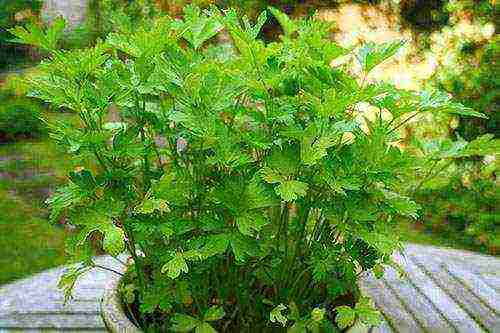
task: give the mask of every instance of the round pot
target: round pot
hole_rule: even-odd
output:
[[[138,333],[143,331],[134,325],[126,315],[125,312],[118,288],[120,281],[118,277],[113,277],[107,285],[101,302],[101,316],[109,332],[114,333],[120,333],[124,332],[129,333]],[[368,333],[371,328],[358,321],[346,331],[349,333]]]
[[[101,315],[107,329],[112,333],[119,333],[123,332],[130,333],[138,333],[142,331],[133,324],[127,316],[118,289],[120,281],[120,278],[113,276],[107,284],[101,302]]]

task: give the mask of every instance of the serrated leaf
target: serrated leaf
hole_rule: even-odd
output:
[[[306,165],[311,166],[316,164],[320,160],[327,155],[327,151],[330,147],[334,146],[340,136],[340,134],[353,131],[359,127],[358,123],[353,121],[338,121],[331,126],[328,131],[320,130],[321,125],[312,123],[314,124],[309,125],[301,135],[300,154],[301,161]]]
[[[161,20],[155,20],[151,25],[145,26],[140,26],[134,29],[133,33],[131,32],[127,32],[111,33],[107,35],[106,42],[107,46],[112,46],[116,49],[135,58],[135,68],[137,69],[143,65],[146,58],[157,55],[163,51],[165,44],[167,44],[171,38],[170,30],[172,21],[160,19]],[[137,72],[144,72],[140,70]],[[150,72],[146,74],[149,76]]]
[[[288,310],[286,306],[282,304],[280,304],[274,308],[270,313],[270,321],[273,323],[280,323],[284,328],[286,325],[288,320],[286,316],[282,312]]]
[[[106,43],[123,52],[127,54],[132,56],[137,57],[141,56],[142,50],[136,45],[131,41],[129,37],[122,34],[110,33],[106,39]]]
[[[273,149],[271,153],[267,158],[267,165],[273,170],[281,175],[286,177],[294,174],[297,170],[300,164],[300,160],[296,157],[298,156],[300,147],[297,145],[286,145],[281,148],[277,148]]]
[[[292,20],[285,14],[279,10],[273,7],[269,6],[268,8],[272,15],[277,19],[285,34],[285,36],[291,36],[298,28],[293,20]]]
[[[269,193],[265,186],[259,180],[255,179],[250,182],[247,186],[245,190],[245,195],[248,201],[248,208],[253,209],[265,208],[275,206],[279,204],[279,201],[273,195],[273,193]]]
[[[195,333],[217,333],[217,331],[208,323],[205,322],[200,324],[195,328]]]
[[[242,234],[246,235],[251,236],[255,234],[255,232],[259,232],[268,222],[262,215],[255,213],[249,212],[242,215],[236,217],[236,222],[238,229]]]
[[[300,155],[302,163],[309,166],[315,165],[317,162],[327,155],[327,149],[334,146],[336,137],[330,136],[320,136],[311,143],[308,141],[304,141],[301,145],[301,153]]]
[[[8,30],[12,34],[18,38],[12,41],[12,42],[28,44],[42,49],[46,51],[52,51],[56,50],[58,41],[62,37],[66,24],[65,20],[59,16],[52,23],[47,29],[45,33],[39,27],[32,23],[27,25],[26,27],[18,26]]]
[[[181,273],[187,273],[188,271],[188,267],[186,262],[182,255],[178,253],[168,262],[162,266],[161,271],[163,273],[167,273],[167,274],[171,279],[175,279],[180,276]]]
[[[262,179],[268,183],[272,184],[281,182],[285,179],[278,172],[268,167],[264,167],[261,171]]]
[[[434,89],[429,91],[425,90],[421,91],[418,96],[419,108],[425,111],[444,112],[454,114],[458,114],[463,116],[467,116],[484,118],[488,118],[487,116],[470,108],[466,107],[460,103],[453,101],[451,95],[439,90]]]
[[[228,236],[224,234],[218,235],[212,235],[207,237],[206,241],[204,245],[200,250],[201,255],[206,258],[215,255],[219,254],[224,253],[229,245],[229,241]]]
[[[359,233],[360,237],[369,244],[374,247],[380,252],[384,254],[391,254],[397,249],[399,245],[394,235],[390,235],[371,231],[364,231]]]
[[[418,204],[408,198],[397,193],[385,190],[381,190],[385,198],[384,202],[394,209],[397,213],[403,216],[410,217],[416,219],[418,218],[418,211],[422,208]]]
[[[361,47],[356,55],[356,57],[361,65],[365,73],[368,73],[376,66],[392,56],[405,44],[405,41],[393,41],[380,44],[376,44],[372,42],[368,42]]]
[[[68,208],[81,202],[85,196],[78,188],[75,184],[70,183],[66,186],[58,188],[56,192],[50,197],[46,201],[50,208],[50,212],[49,221],[52,223],[56,223],[60,217],[63,211]]]
[[[382,319],[380,312],[376,309],[368,297],[361,297],[359,301],[355,304],[355,311],[361,322],[369,326],[375,326],[379,325]]]
[[[122,206],[121,204],[114,205],[101,202],[101,205],[98,204],[94,205],[93,210],[85,210],[79,211],[77,216],[74,211],[68,218],[73,225],[79,226],[78,242],[76,245],[80,246],[84,245],[87,238],[92,232],[100,232],[103,236],[103,249],[111,255],[116,256],[123,252],[125,248],[125,237],[123,229],[120,227],[115,225],[111,216],[111,215],[116,214],[116,210],[120,210]]]
[[[348,306],[339,306],[334,309],[337,313],[335,319],[335,321],[338,327],[342,329],[349,327],[353,325],[356,317],[356,313],[355,310]]]
[[[140,206],[135,209],[138,213],[146,214],[150,214],[156,211],[160,212],[161,213],[169,212],[171,210],[170,209],[167,202],[166,201],[162,199],[148,198],[143,201]]]
[[[71,299],[72,295],[77,279],[83,274],[89,271],[91,267],[80,267],[72,266],[67,269],[60,278],[58,283],[58,287],[64,291],[64,303]]]
[[[246,32],[251,38],[252,39],[256,39],[262,27],[265,23],[267,19],[267,15],[266,11],[262,11],[264,12],[261,12],[257,19],[257,21],[253,28],[247,16],[244,16],[243,19],[244,27]]]
[[[184,8],[184,15],[185,13],[184,21],[180,24],[179,28],[183,31],[182,36],[184,38],[197,50],[203,43],[216,35],[223,27],[219,21],[215,18],[202,14],[199,7],[194,5],[189,5]]]
[[[258,244],[255,239],[251,238],[240,233],[236,232],[237,233],[233,233],[229,236],[230,240],[231,247],[235,256],[235,259],[240,262],[244,262],[250,257],[258,256],[259,252]]]
[[[121,228],[114,226],[110,226],[105,229],[103,243],[103,249],[112,256],[117,256],[125,250],[125,237],[124,232]]]
[[[172,325],[171,325],[170,329],[175,332],[188,332],[192,330],[198,325],[200,324],[199,320],[190,316],[183,314],[181,314],[177,313],[171,317],[171,321]]]
[[[112,131],[126,131],[127,129],[127,124],[124,122],[108,122],[103,125],[103,127],[104,129]]]
[[[211,306],[206,312],[203,318],[204,321],[216,321],[221,319],[225,316],[225,312],[222,306]]]
[[[311,312],[311,319],[316,322],[321,322],[325,317],[325,313],[326,313],[325,309],[318,308],[314,308]]]
[[[299,197],[305,196],[308,188],[308,184],[299,181],[293,180],[289,180],[281,183],[275,189],[276,192],[283,200],[288,202],[296,200]]]

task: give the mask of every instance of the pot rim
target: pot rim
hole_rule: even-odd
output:
[[[127,316],[118,289],[122,277],[112,276],[106,286],[101,302],[101,316],[108,331],[112,333],[118,333],[122,332],[131,333],[139,333],[143,331],[136,327]]]
[[[121,279],[122,278],[113,276],[106,285],[104,293],[101,302],[101,316],[108,331],[112,333],[142,333],[142,330],[133,324],[127,316],[118,289]],[[370,332],[371,327],[368,326],[362,323],[357,319],[352,327],[348,328],[347,333],[366,333]]]

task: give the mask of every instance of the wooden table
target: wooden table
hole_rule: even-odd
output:
[[[365,294],[370,296],[384,316],[385,322],[373,332],[500,332],[500,258],[480,255],[469,252],[418,245],[407,245],[405,255],[394,257],[402,266],[405,274],[400,278],[394,269],[389,269],[381,280],[367,275],[362,281],[362,288]],[[13,331],[74,331],[96,332],[105,330],[99,311],[99,302],[106,282],[113,273],[100,270],[96,270],[86,275],[78,282],[73,300],[63,307],[63,294],[57,287],[57,281],[65,268],[61,267],[43,272],[28,278],[0,287],[0,332]],[[121,265],[110,257],[100,257],[95,260],[100,264],[119,269]]]

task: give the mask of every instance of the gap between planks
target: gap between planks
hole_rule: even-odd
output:
[[[474,293],[465,286],[464,286],[462,282],[452,275],[449,272],[444,264],[436,262],[430,258],[426,258],[425,264],[415,255],[411,255],[411,258],[419,268],[423,271],[444,291],[472,318],[484,329],[487,331],[493,331],[497,329],[500,322],[500,317],[488,306]]]
[[[482,332],[483,330],[469,314],[460,307],[456,302],[430,278],[427,273],[420,268],[413,262],[409,256],[405,257],[398,254],[393,257],[397,262],[403,266],[408,282],[426,298],[446,321],[452,326],[454,331],[466,333],[475,332]]]

